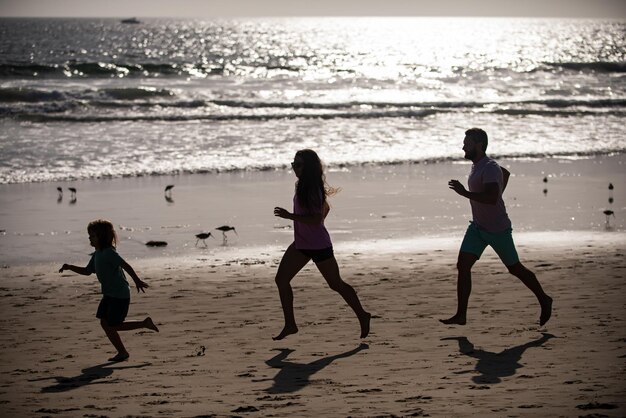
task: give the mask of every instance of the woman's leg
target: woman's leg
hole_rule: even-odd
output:
[[[307,264],[310,259],[301,252],[296,249],[293,243],[286,249],[278,269],[275,279],[276,284],[278,288],[283,311],[285,324],[281,333],[272,339],[276,340],[281,340],[287,336],[298,332],[293,309],[293,292],[290,283],[297,273]]]
[[[371,316],[369,313],[364,310],[354,289],[348,284],[341,279],[338,265],[335,258],[333,257],[315,264],[327,282],[330,288],[339,293],[353,310],[359,319],[361,330],[361,338],[365,338],[369,333],[369,327]]]

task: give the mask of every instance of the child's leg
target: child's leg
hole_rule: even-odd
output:
[[[124,359],[129,357],[129,355],[123,344],[119,335],[117,331],[114,327],[108,325],[108,323],[105,319],[101,319],[101,326],[112,344],[116,349],[119,354],[110,360],[117,359]]]
[[[363,309],[355,290],[348,284],[341,279],[338,265],[335,258],[333,257],[315,264],[327,282],[330,288],[339,293],[353,310],[359,319],[361,330],[361,338],[365,338],[369,333],[369,328],[371,315]]]
[[[126,321],[121,324],[115,326],[111,326],[114,330],[119,331],[126,331],[145,328],[150,329],[154,331],[159,332],[158,328],[150,317],[148,317],[141,321],[133,320],[135,321]]]
[[[284,338],[288,335],[297,333],[298,331],[293,310],[293,292],[290,283],[295,276],[308,262],[310,258],[306,256],[295,248],[293,243],[287,249],[284,254],[278,269],[275,280],[278,288],[283,312],[284,316],[285,324],[283,329],[278,336],[272,338],[275,340],[280,340]]]

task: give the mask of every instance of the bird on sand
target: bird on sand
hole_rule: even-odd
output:
[[[614,188],[613,184],[611,183],[609,183],[608,189],[611,190],[615,189]]]
[[[71,193],[70,202],[72,205],[76,203],[77,202],[77,198],[76,195],[77,189],[73,187],[69,187],[68,189]]]
[[[543,180],[544,183],[547,183],[548,182],[548,178],[546,177],[544,177]]]
[[[235,229],[235,227],[224,225],[216,228],[214,229],[222,231],[224,244],[226,241],[227,243],[227,239],[226,232],[231,230],[235,232],[236,235],[238,235]]]
[[[171,185],[171,184],[166,186],[164,192],[165,190],[165,193],[171,192],[171,191],[175,186],[176,185]]]
[[[212,237],[214,238],[211,233],[207,233],[203,232],[198,234],[197,234],[194,236],[198,239],[197,240],[195,245],[197,246],[199,241],[202,240],[206,248],[207,246],[206,241],[205,241],[208,237]]]
[[[615,217],[614,212],[613,210],[608,209],[603,211],[603,212],[606,216],[606,227],[609,227],[610,216],[611,216]]]

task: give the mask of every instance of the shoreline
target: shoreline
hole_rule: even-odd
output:
[[[117,228],[120,253],[129,260],[178,256],[210,256],[223,248],[222,235],[213,229],[221,225],[235,225],[238,235],[229,232],[226,248],[244,251],[251,248],[287,247],[292,239],[291,223],[274,217],[272,212],[275,205],[290,209],[295,178],[289,170],[268,172],[189,175],[170,177],[132,178],[76,182],[71,184],[78,189],[76,202],[71,201],[67,192],[60,200],[54,184],[0,185],[0,229],[6,230],[0,235],[0,265],[6,266],[60,261],[79,262],[92,252],[86,239],[86,225],[95,218],[110,219]],[[373,166],[327,171],[329,184],[342,188],[341,192],[330,199],[332,209],[326,223],[336,248],[355,242],[363,244],[383,239],[410,240],[441,236],[462,236],[471,215],[468,201],[447,188],[449,178],[466,179],[470,165],[466,162],[436,164]],[[619,181],[626,176],[625,154],[579,160],[555,159],[532,161],[503,160],[499,162],[513,173],[504,197],[515,233],[554,231],[604,231],[606,218],[602,211],[611,207],[610,227],[616,232],[626,231],[626,185]],[[215,239],[208,238],[206,250],[194,235],[201,232],[211,232]],[[168,241],[167,248],[147,248],[144,243],[150,240]],[[176,184],[168,201],[163,191],[166,184]],[[610,194],[607,188],[609,181],[616,186]],[[609,194],[614,203],[608,203]]]

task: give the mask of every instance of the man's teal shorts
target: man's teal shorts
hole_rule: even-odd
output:
[[[461,245],[460,251],[470,253],[476,255],[479,259],[487,246],[491,246],[503,262],[505,266],[509,267],[519,262],[519,258],[515,246],[512,236],[512,229],[508,229],[504,231],[495,233],[488,232],[480,229],[471,221]]]

